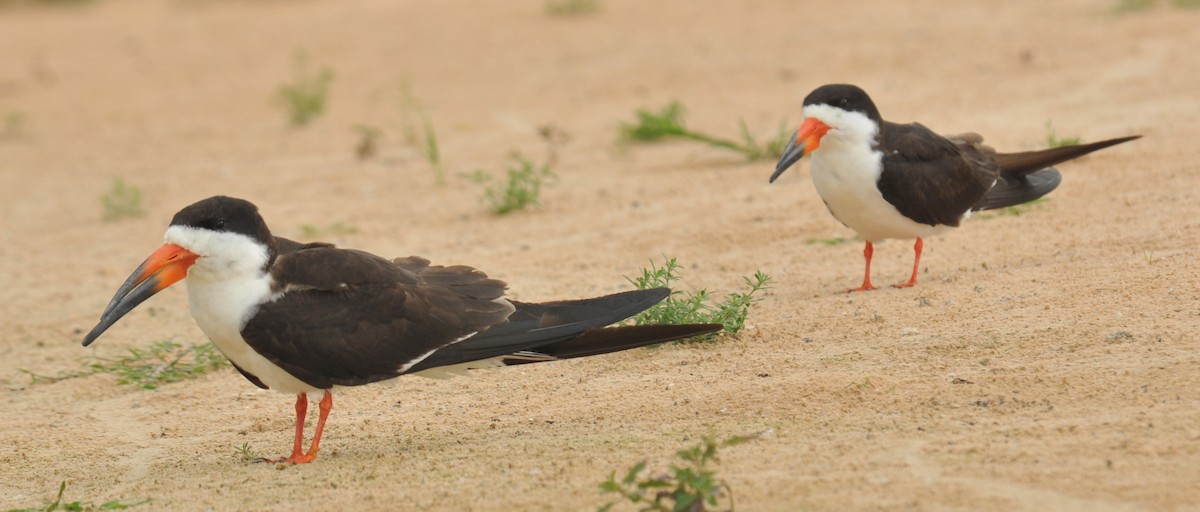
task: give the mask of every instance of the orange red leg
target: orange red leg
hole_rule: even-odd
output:
[[[332,394],[327,389],[319,403],[319,414],[318,421],[311,446],[307,452],[302,452],[304,428],[308,402],[306,393],[298,394],[295,408],[297,416],[293,451],[290,457],[275,459],[261,459],[266,462],[300,464],[310,462],[316,458],[325,424],[332,407]]]
[[[906,282],[893,285],[897,288],[905,288],[914,286],[917,282],[919,263],[923,248],[923,242],[922,238],[918,237],[914,245],[915,256],[912,274],[910,279]]]
[[[865,265],[864,280],[862,284],[859,288],[847,290],[847,293],[872,290],[876,288],[870,281],[870,270],[873,253],[873,245],[871,241],[867,241],[864,250]]]

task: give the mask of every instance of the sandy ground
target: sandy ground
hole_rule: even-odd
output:
[[[719,474],[733,487],[741,510],[1200,510],[1200,271],[1194,247],[1200,242],[1200,122],[1200,12],[1167,6],[1115,16],[1108,1],[990,2],[604,1],[600,12],[580,17],[549,16],[541,1],[104,1],[64,7],[12,6],[0,9],[0,114],[9,120],[0,139],[0,403],[0,508],[37,506],[66,479],[71,500],[152,499],[151,509],[242,509],[589,510],[606,502],[595,485],[643,458],[659,468],[702,436],[765,433],[760,440],[723,451]],[[32,385],[18,368],[49,375],[78,369],[83,355],[111,356],[161,340],[205,341],[188,314],[184,286],[161,293],[85,351],[78,343],[128,272],[157,246],[171,214],[186,204],[217,193],[256,201],[277,235],[303,238],[301,226],[341,223],[358,229],[331,241],[389,256],[419,254],[441,263],[469,263],[509,282],[512,296],[526,300],[582,297],[630,288],[624,279],[664,253],[686,265],[686,286],[732,292],[757,268],[775,277],[776,287],[752,310],[748,331],[715,344],[644,349],[605,357],[485,372],[447,382],[410,378],[340,393],[316,464],[285,468],[239,461],[236,445],[279,456],[291,447],[292,397],[256,390],[230,369],[149,392],[118,385],[110,374]],[[1140,132],[1146,138],[1064,166],[1065,182],[1050,201],[1019,217],[973,219],[957,232],[928,241],[918,288],[845,295],[861,278],[861,245],[805,244],[806,240],[853,235],[826,213],[803,164],[768,187],[773,162],[745,162],[740,156],[685,142],[618,148],[615,127],[635,110],[680,100],[694,129],[733,136],[740,117],[759,134],[799,123],[801,98],[819,84],[842,81],[862,85],[892,121],[918,120],[942,132],[979,131],[1001,150],[1037,148],[1051,119],[1060,134],[1092,140]],[[555,125],[571,137],[558,156],[559,181],[538,208],[500,219],[485,212],[477,187],[455,175],[478,168],[500,169],[514,150],[541,159],[543,125]],[[296,49],[335,71],[328,113],[307,128],[291,129],[269,98],[290,76]],[[440,188],[419,151],[402,140],[404,83],[426,107],[438,130],[450,183]],[[104,222],[99,198],[118,175],[146,192],[144,217]],[[875,276],[880,284],[907,278],[911,244],[893,241],[877,246]],[[381,126],[380,156],[365,163],[354,159],[355,124]]]

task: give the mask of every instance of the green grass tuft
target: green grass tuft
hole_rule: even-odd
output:
[[[858,238],[850,239],[840,236],[835,236],[833,237],[824,239],[814,238],[808,238],[803,242],[807,245],[818,245],[818,244],[832,247],[842,245]]]
[[[684,122],[685,108],[677,101],[673,101],[658,111],[638,110],[634,113],[638,121],[631,123],[622,123],[619,127],[622,142],[638,142],[642,143],[655,142],[671,138],[678,138],[696,141],[715,147],[730,150],[741,153],[751,160],[778,158],[787,144],[791,134],[787,132],[785,123],[781,125],[775,136],[760,144],[751,133],[743,120],[739,120],[740,142],[713,136],[688,129]]]
[[[718,449],[739,445],[756,438],[756,436],[735,436],[719,442],[711,436],[705,436],[700,444],[678,451],[676,455],[681,462],[674,463],[663,473],[655,474],[646,470],[648,464],[644,460],[629,468],[619,480],[616,471],[611,471],[607,480],[598,485],[603,494],[616,494],[619,498],[598,508],[598,512],[608,512],[619,503],[627,502],[642,511],[667,512],[698,512],[714,510],[728,497],[729,510],[733,510],[734,503],[732,489],[727,482],[717,477],[715,466],[719,464]]]
[[[304,224],[300,226],[301,231],[303,236],[307,238],[316,238],[325,236],[357,234],[359,230],[352,226],[340,222],[336,222],[325,226],[319,226],[308,224]]]
[[[750,305],[759,300],[755,294],[771,287],[771,277],[757,270],[753,277],[742,277],[749,289],[745,292],[728,294],[719,302],[704,289],[695,292],[674,290],[673,284],[682,279],[681,271],[684,267],[680,266],[675,258],[664,258],[665,262],[660,268],[652,259],[649,268],[643,268],[641,277],[625,278],[639,290],[663,287],[672,288],[671,296],[631,319],[635,325],[652,324],[718,323],[723,325],[726,333],[736,333],[743,329]],[[686,343],[715,339],[715,334],[678,341]]]
[[[1077,145],[1081,144],[1082,140],[1080,137],[1075,137],[1059,138],[1053,126],[1051,121],[1046,121],[1046,128],[1047,133],[1045,143],[1048,148],[1055,148],[1059,147]]]
[[[235,457],[242,462],[257,462],[263,459],[258,451],[252,449],[248,443],[244,443],[239,447],[235,447]]]
[[[24,113],[16,111],[10,111],[4,115],[3,127],[0,131],[0,139],[15,139],[23,137],[26,132],[27,118]]]
[[[114,358],[105,358],[92,356],[85,359],[83,370],[63,373],[55,376],[40,375],[22,369],[18,371],[30,376],[33,384],[58,381],[97,374],[110,374],[115,376],[119,384],[128,384],[147,390],[157,389],[161,385],[196,378],[212,370],[226,366],[228,361],[210,342],[186,346],[168,340],[154,343],[147,349],[129,349],[128,353]]]
[[[379,142],[383,134],[382,130],[373,126],[361,124],[353,126],[354,131],[358,136],[358,141],[355,146],[354,152],[356,157],[360,160],[368,160],[377,155]]]
[[[103,208],[103,219],[109,221],[131,217],[141,217],[144,213],[142,201],[142,192],[138,187],[128,184],[121,177],[115,177],[108,192],[100,197]]]
[[[1052,200],[1048,197],[1041,197],[1023,204],[997,209],[990,212],[982,212],[976,215],[981,219],[986,220],[1002,217],[1017,217],[1041,208]]]
[[[333,71],[328,67],[322,67],[317,71],[313,72],[308,69],[307,58],[305,52],[297,52],[295,56],[293,75],[293,82],[284,84],[278,88],[275,98],[277,103],[286,111],[288,119],[291,125],[297,127],[306,125],[324,112],[330,87],[333,79]]]
[[[537,165],[530,160],[518,154],[513,154],[515,165],[506,169],[505,180],[502,184],[494,184],[495,179],[492,175],[482,170],[477,170],[466,178],[484,187],[482,199],[488,204],[491,211],[498,215],[504,215],[524,209],[529,206],[539,204],[542,189],[557,177],[547,164]]]
[[[427,110],[413,95],[410,84],[406,83],[401,87],[401,112],[405,139],[409,144],[419,146],[423,157],[429,162],[435,174],[437,186],[445,186],[445,168],[442,162],[439,143],[432,119]]]
[[[150,502],[152,500],[146,499],[139,502],[131,503],[124,502],[120,500],[111,500],[98,505],[91,501],[80,501],[64,502],[63,498],[67,484],[63,480],[54,501],[40,507],[36,507],[16,509],[11,509],[7,512],[53,512],[57,511],[74,512],[88,512],[100,510],[116,510],[129,508],[139,506]]]
[[[1112,12],[1116,14],[1122,14],[1143,11],[1151,8],[1155,2],[1152,0],[1117,0],[1112,8]]]
[[[1114,14],[1124,14],[1149,10],[1155,6],[1157,0],[1117,0],[1113,5],[1111,9]],[[1171,0],[1170,5],[1175,8],[1184,9],[1193,9],[1200,8],[1200,0]]]
[[[548,14],[556,16],[578,16],[592,14],[599,11],[601,6],[600,0],[547,0],[545,4],[545,9]]]

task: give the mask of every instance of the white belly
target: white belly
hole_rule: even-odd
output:
[[[828,147],[824,145],[812,154],[811,174],[814,185],[833,215],[840,221],[858,233],[867,241],[875,242],[890,238],[907,239],[937,235],[952,228],[945,225],[933,226],[916,222],[905,217],[892,205],[885,200],[877,186],[882,155],[878,151],[848,147]]]
[[[260,280],[247,282],[238,280],[208,281],[188,279],[187,284],[190,310],[198,326],[227,358],[243,370],[257,377],[272,390],[293,394],[313,392],[319,390],[295,378],[251,348],[241,336],[241,330],[257,309],[257,305],[270,297],[269,275]]]

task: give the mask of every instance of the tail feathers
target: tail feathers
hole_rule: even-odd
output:
[[[537,352],[551,356],[557,359],[566,359],[604,354],[707,334],[718,332],[724,327],[720,324],[682,324],[680,325],[652,325],[622,326],[593,329],[575,338],[537,348]],[[541,361],[526,359],[508,362],[509,365]]]
[[[445,379],[457,376],[467,376],[470,370],[484,369],[552,361],[605,354],[717,332],[724,327],[720,324],[683,324],[679,325],[657,325],[623,326],[592,329],[579,336],[556,343],[541,346],[535,351],[523,351],[453,364],[424,368],[411,373],[428,378]]]
[[[1017,176],[1002,174],[993,186],[979,202],[972,207],[972,211],[978,211],[1008,207],[1029,202],[1039,198],[1053,191],[1061,182],[1062,178],[1061,174],[1057,169],[1050,167],[1028,174]]]
[[[1140,135],[1135,135],[1086,144],[1059,147],[1042,150],[1016,153],[1004,153],[995,155],[995,161],[1000,166],[1002,173],[1017,176],[1022,176],[1087,154],[1102,149],[1140,138]]]
[[[405,373],[415,373],[434,368],[505,356],[524,351],[544,352],[543,347],[578,338],[589,331],[624,320],[652,306],[670,294],[669,288],[631,291],[590,299],[532,304],[513,301],[516,310],[508,319],[507,323],[494,326],[466,340],[443,347],[411,368]]]
[[[517,312],[509,318],[510,324],[516,324],[536,318],[539,327],[578,324],[589,324],[593,327],[608,325],[635,315],[645,310],[669,296],[671,292],[668,288],[655,288],[653,289],[628,291],[595,298],[576,300],[547,302],[535,304],[513,302],[517,307]]]

